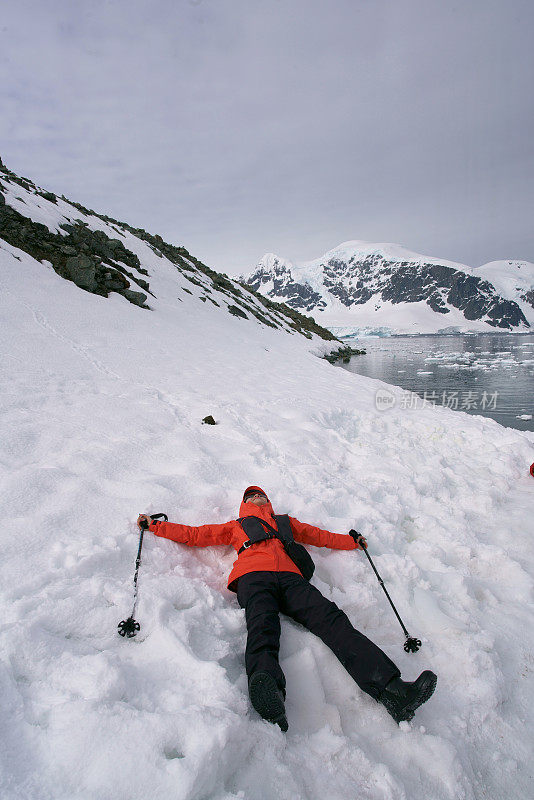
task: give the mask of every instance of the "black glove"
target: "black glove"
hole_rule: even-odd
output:
[[[366,549],[367,544],[366,540],[363,536],[353,529],[349,530],[349,534],[354,540],[357,545],[362,549]]]

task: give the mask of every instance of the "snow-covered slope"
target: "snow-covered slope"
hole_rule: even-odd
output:
[[[113,291],[108,298],[82,290],[13,245],[0,242],[1,394],[2,579],[0,585],[0,795],[3,800],[170,800],[272,800],[355,800],[479,800],[483,797],[525,799],[531,797],[533,728],[532,519],[534,435],[500,427],[492,421],[440,408],[375,410],[375,393],[383,384],[339,370],[313,354],[322,344],[222,312],[168,262],[154,253],[148,264],[151,312]],[[312,549],[317,568],[312,582],[346,611],[355,625],[384,648],[410,680],[427,667],[440,676],[435,696],[399,729],[381,706],[360,692],[330,651],[307,631],[283,619],[281,661],[288,680],[288,734],[264,722],[250,709],[244,670],[245,620],[225,581],[235,556],[225,548],[193,549],[147,535],[140,572],[139,637],[126,642],[117,635],[116,624],[131,612],[137,513],[165,511],[171,520],[197,524],[235,519],[244,486],[264,485],[277,510],[341,533],[354,526],[367,536],[371,553],[411,633],[422,637],[424,647],[415,656],[404,653],[402,632],[363,554]],[[142,247],[124,230],[125,248]],[[215,416],[217,427],[200,424],[206,414]]]
[[[184,248],[169,244],[160,237],[98,213],[40,188],[27,178],[21,178],[7,168],[0,158],[0,241],[21,250],[65,279],[73,282],[81,289],[106,298],[113,294],[119,294],[131,303],[149,310],[152,298],[161,297],[152,279],[164,274],[176,278],[167,289],[175,296],[178,291],[181,302],[186,293],[235,316],[253,323],[280,329],[292,334],[297,332],[309,338],[316,336],[331,341],[333,336],[310,319],[284,305],[274,303],[205,266]],[[247,334],[249,325],[244,325],[243,335]]]
[[[500,295],[516,302],[522,311],[531,326],[534,327],[534,264],[524,261],[496,261],[485,264],[475,269],[474,274],[478,275],[492,284]]]
[[[420,255],[393,244],[376,244],[359,241],[349,241],[335,248],[316,260],[296,265],[271,253],[266,255],[249,275],[242,278],[246,283],[266,296],[287,303],[295,309],[312,315],[321,324],[340,335],[374,331],[384,333],[425,333],[505,330],[524,331],[534,322],[534,310],[527,299],[520,299],[517,292],[503,280],[497,286],[491,283],[492,270],[474,269],[464,265]],[[534,275],[534,265],[522,262],[523,274]],[[509,273],[508,262],[498,262],[504,265],[498,275]]]

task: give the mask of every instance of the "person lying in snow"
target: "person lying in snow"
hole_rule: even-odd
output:
[[[149,515],[141,514],[136,522],[146,521],[154,534],[191,546],[232,545],[239,554],[229,577],[228,588],[237,593],[238,602],[245,611],[248,634],[245,659],[251,703],[262,718],[278,724],[284,732],[288,727],[285,711],[285,678],[278,661],[280,634],[280,612],[294,619],[320,638],[334,653],[361,689],[382,704],[397,722],[411,719],[416,709],[430,698],[436,686],[437,676],[427,669],[412,683],[400,679],[400,670],[380,648],[352,626],[347,615],[302,576],[307,570],[309,556],[295,542],[341,550],[363,549],[352,536],[337,534],[303,523],[292,517],[275,515],[267,495],[260,487],[252,486],[245,490],[239,512],[239,519],[225,523],[195,527],[167,522],[155,522]],[[288,555],[288,549],[299,565]]]

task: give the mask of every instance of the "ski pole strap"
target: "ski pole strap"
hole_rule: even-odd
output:
[[[168,520],[168,516],[164,513],[157,513],[159,514],[154,514],[150,515],[151,519],[154,521],[158,521],[162,519],[167,522]]]
[[[169,521],[167,515],[163,513],[157,513],[159,514],[148,515],[152,521],[159,521],[162,517],[165,521]],[[144,518],[139,524],[141,531],[148,530],[150,523]]]

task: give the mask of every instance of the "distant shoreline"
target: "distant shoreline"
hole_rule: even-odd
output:
[[[500,330],[484,331],[480,332],[476,331],[469,331],[424,333],[370,333],[338,335],[339,340],[374,338],[372,339],[389,338],[412,338],[435,337],[474,336],[499,335],[530,336],[534,334],[534,328],[529,331]]]

